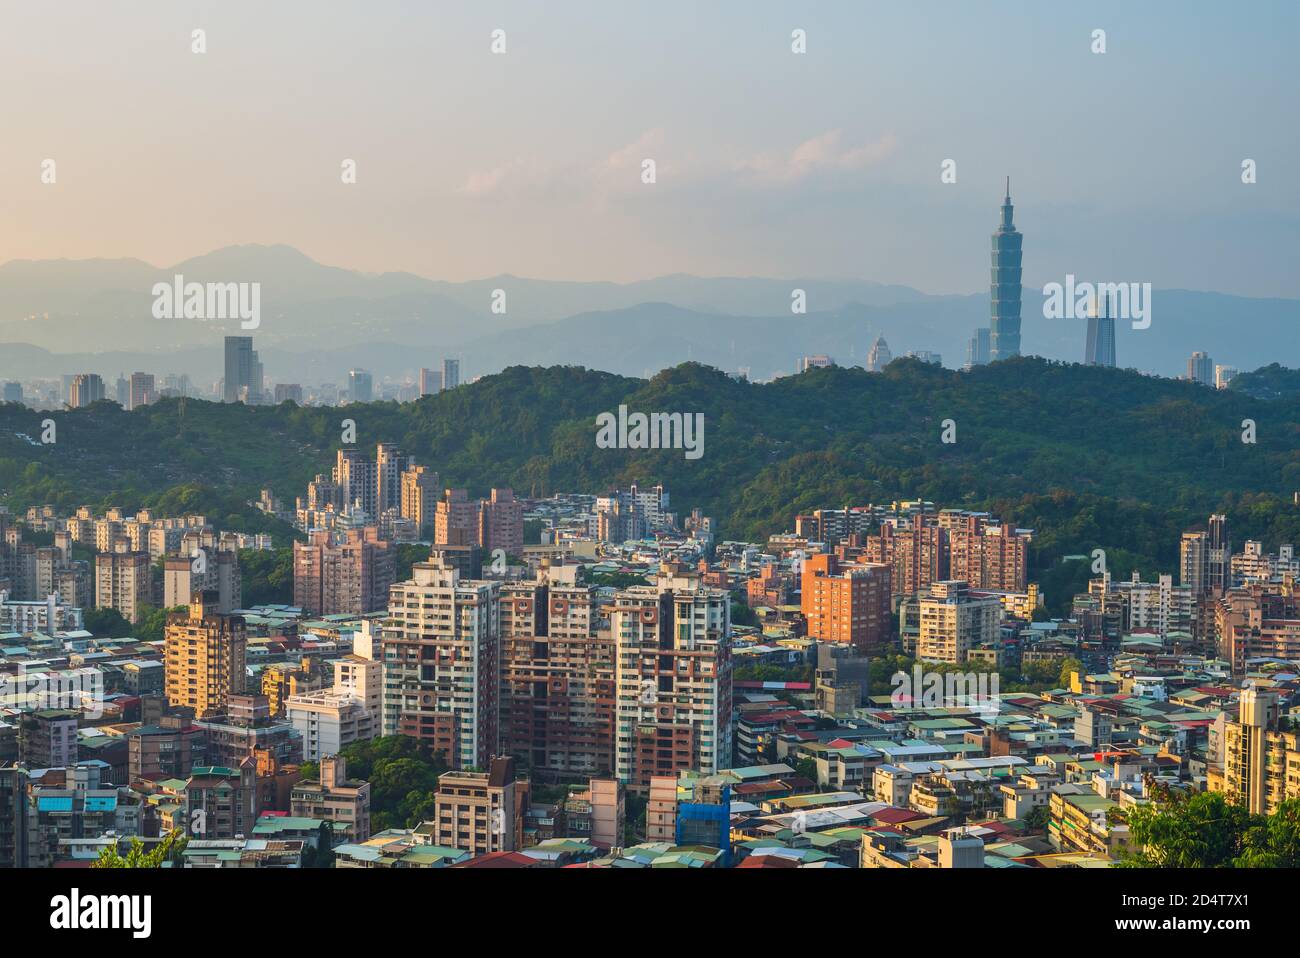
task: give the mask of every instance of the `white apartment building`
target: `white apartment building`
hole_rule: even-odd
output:
[[[948,580],[932,583],[929,593],[920,598],[920,629],[917,648],[918,659],[956,664],[964,663],[969,650],[998,640],[1002,609],[1001,597],[994,594],[972,593],[965,581]]]
[[[729,595],[726,591],[702,587],[697,575],[666,567],[656,586],[632,587],[616,594],[610,622],[616,653],[615,773],[619,780],[638,790],[648,790],[651,778],[692,768],[711,775],[731,764],[732,708]]]
[[[285,702],[286,718],[302,736],[304,760],[319,761],[323,756],[336,755],[348,744],[373,738],[378,734],[377,724],[378,714],[372,712],[358,699],[347,692],[328,690],[289,696]]]
[[[405,734],[428,740],[435,750],[445,753],[453,769],[486,768],[499,746],[497,705],[500,664],[500,582],[481,580],[461,580],[458,570],[439,560],[414,565],[411,580],[391,586],[388,619],[381,634],[384,675],[382,733]]]

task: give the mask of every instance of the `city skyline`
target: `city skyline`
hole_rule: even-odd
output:
[[[853,276],[953,295],[981,289],[982,268],[958,253],[985,229],[988,189],[1011,173],[1037,246],[1025,276],[1031,286],[1066,274],[1139,274],[1156,285],[1248,295],[1300,297],[1285,251],[1300,213],[1300,188],[1283,172],[1299,152],[1295,127],[1283,120],[1296,69],[1283,40],[1300,15],[1289,3],[1266,3],[1247,19],[1205,1],[1193,17],[1171,17],[1157,5],[1099,4],[1085,13],[1029,5],[992,17],[961,3],[936,3],[931,10],[765,3],[697,10],[676,3],[634,13],[586,5],[584,15],[549,18],[523,4],[504,4],[489,13],[398,2],[362,16],[355,8],[281,5],[269,15],[230,5],[193,15],[165,4],[140,3],[130,11],[7,9],[8,37],[25,37],[0,63],[0,79],[26,80],[40,95],[15,101],[9,120],[23,149],[2,161],[13,229],[0,239],[0,260],[131,256],[163,267],[232,243],[290,243],[320,260],[366,271],[400,270],[449,281],[509,275],[584,281],[628,281],[683,271],[713,276]],[[915,46],[881,41],[933,25],[928,52],[950,66],[919,83],[911,73]],[[1152,117],[1176,114],[1193,90],[1201,121],[1219,131],[1211,150],[1193,128],[1152,127]],[[1031,122],[989,126],[977,119],[987,102],[1013,102]],[[1200,30],[1213,30],[1222,67],[1207,75],[1198,52]],[[324,72],[322,52],[348,49],[351,69]],[[988,69],[990,53],[1019,54],[1013,75]],[[1108,136],[1077,137],[1084,118],[1105,117]],[[157,117],[167,117],[172,136],[139,146]],[[427,116],[437,133],[391,123],[395,116]],[[167,78],[123,66],[147,52]],[[660,42],[671,43],[680,68],[658,71]],[[215,134],[234,147],[221,162],[202,146]],[[171,211],[162,221],[134,211],[159,200]],[[640,182],[644,158],[658,161],[654,185]],[[492,30],[506,30],[506,53],[491,54]],[[194,29],[206,30],[206,53],[190,52]],[[1245,159],[1258,163],[1257,182],[1240,181]],[[340,182],[343,161],[356,161],[356,183]],[[1095,29],[1107,30],[1106,53],[1091,50]],[[40,179],[47,158],[57,162],[57,183]],[[792,31],[805,31],[806,53],[792,53]],[[453,102],[435,91],[454,85],[466,95]],[[910,74],[906,93],[878,97]],[[1141,151],[1115,151],[1115,141],[1144,144]],[[700,102],[725,106],[721,124]],[[940,180],[948,161],[955,162],[955,182]],[[1240,239],[1225,249],[1218,240],[1229,229]],[[849,56],[865,38],[871,57]],[[564,117],[544,106],[568,101]],[[118,155],[110,167],[91,158]]]
[[[0,159],[0,555],[0,873],[20,869],[12,926],[188,942],[199,928],[245,948],[244,928],[325,926],[333,947],[381,948],[386,929],[476,894],[464,872],[548,871],[615,891],[633,870],[709,870],[731,894],[692,908],[680,895],[574,917],[578,941],[616,941],[647,918],[670,948],[783,925],[804,933],[843,911],[873,940],[911,932],[914,915],[977,899],[940,943],[970,943],[1008,929],[1017,942],[1147,932],[1234,933],[1287,924],[1285,869],[1300,869],[1300,361],[1300,200],[1295,3],[983,1],[752,0],[534,3],[140,0],[128,5],[9,5],[0,12],[0,71],[10,143]],[[803,916],[759,919],[740,870],[869,870]],[[542,915],[518,898],[516,926]]]

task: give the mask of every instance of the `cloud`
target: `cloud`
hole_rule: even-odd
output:
[[[842,129],[833,129],[799,143],[792,151],[764,153],[739,162],[717,156],[703,161],[698,156],[675,153],[668,148],[664,128],[647,129],[630,142],[600,158],[557,163],[521,157],[487,170],[470,172],[458,192],[472,198],[487,198],[504,194],[548,196],[559,192],[571,197],[584,197],[600,209],[608,199],[620,194],[630,194],[642,188],[639,171],[645,158],[655,159],[659,175],[672,171],[667,183],[705,185],[715,190],[728,185],[790,185],[829,173],[850,173],[876,166],[896,152],[899,140],[892,132],[856,145],[846,144]]]
[[[834,129],[804,141],[788,154],[763,153],[739,165],[738,169],[751,175],[755,181],[777,183],[793,183],[821,173],[862,170],[877,165],[897,151],[898,141],[894,134],[888,133],[873,141],[850,147],[843,144],[843,130]]]
[[[604,164],[604,168],[610,171],[622,171],[634,168],[639,169],[643,159],[655,157],[658,164],[657,153],[661,153],[664,145],[664,132],[662,128],[654,128],[645,132],[636,140],[624,147],[609,154]]]
[[[547,163],[534,158],[517,158],[490,169],[470,172],[457,191],[474,198],[486,198],[506,194],[547,196],[559,191],[569,195],[586,195],[600,202],[602,195],[625,188],[632,189],[640,185],[640,170],[643,159],[654,158],[659,169],[663,170],[664,134],[662,127],[646,131],[626,145],[609,153],[602,159],[590,159],[564,163]]]
[[[523,160],[517,159],[489,170],[470,173],[460,188],[459,192],[473,196],[486,196],[496,193],[512,176],[516,177],[528,167]]]

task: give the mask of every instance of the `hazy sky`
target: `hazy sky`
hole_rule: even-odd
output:
[[[372,271],[399,270],[456,280],[510,273],[544,278],[624,281],[678,271],[704,275],[851,276],[963,294],[988,288],[988,243],[1007,173],[1025,240],[1025,283],[1036,286],[1073,272],[1081,278],[1261,295],[1300,296],[1300,165],[1295,44],[1300,8],[1296,2],[943,3],[567,0],[518,2],[19,2],[0,0],[0,258],[137,257],[162,266],[232,243],[289,243],[322,262]],[[1242,159],[1257,160],[1258,184],[1241,184]],[[791,54],[791,30],[807,30],[807,54]],[[658,182],[641,183],[641,159],[656,160]],[[344,158],[357,161],[357,184],[340,183]],[[957,184],[940,183],[940,163],[956,160]],[[192,29],[206,29],[207,53],[191,53]],[[492,55],[490,32],[505,29],[507,53]],[[43,159],[57,161],[57,183],[40,182]],[[1105,29],[1107,53],[1091,53],[1091,32]]]

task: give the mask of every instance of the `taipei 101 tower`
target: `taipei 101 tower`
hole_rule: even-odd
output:
[[[1001,210],[1001,223],[992,236],[990,360],[994,361],[1020,355],[1022,252],[1022,234],[1014,228],[1008,176],[1006,194]]]

